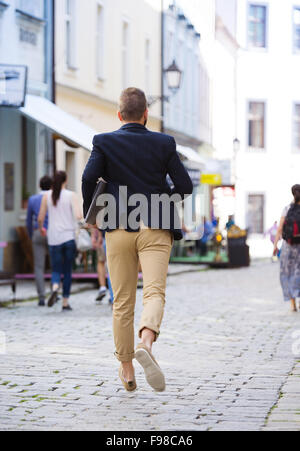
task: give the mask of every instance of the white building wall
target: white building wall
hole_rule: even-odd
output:
[[[236,32],[236,21],[237,19],[236,14],[237,8],[237,4],[239,0],[216,0],[216,10],[217,14],[221,17],[224,24],[230,33],[234,36],[235,36]]]
[[[237,112],[236,105],[236,67],[238,47],[235,37],[234,30],[229,30],[222,18],[217,11],[216,20],[216,37],[213,49],[214,61],[214,69],[212,79],[213,101],[213,142],[213,146],[216,151],[215,156],[219,159],[231,159],[234,167],[233,141],[236,137],[237,132],[236,127]]]
[[[73,50],[75,54],[76,68],[67,67],[66,42],[66,0],[56,0],[56,78],[58,89],[58,103],[62,102],[64,107],[73,99],[84,104],[78,111],[73,111],[69,108],[71,112],[99,131],[110,131],[119,125],[115,115],[120,94],[124,87],[122,48],[123,38],[122,34],[123,22],[128,23],[127,72],[128,87],[133,86],[146,90],[147,79],[149,83],[147,95],[159,95],[161,91],[161,43],[160,39],[161,21],[160,11],[151,7],[149,3],[142,0],[131,0],[127,2],[120,0],[90,0],[86,2],[77,0],[75,4],[75,19],[76,24],[74,32],[76,38]],[[103,67],[101,80],[97,75],[97,8],[100,3],[103,9],[103,28],[102,32],[103,46]],[[86,99],[89,95],[96,106],[98,104],[99,116],[93,111],[87,112],[83,110]],[[145,48],[146,40],[150,40],[149,74],[146,78],[146,61]],[[151,108],[151,115],[156,121],[160,121],[160,109],[158,104]],[[68,94],[70,99],[65,100]]]
[[[247,12],[250,1],[238,0],[238,40],[241,45],[238,66],[238,136],[241,142],[241,149],[238,157],[237,204],[237,223],[243,227],[248,227],[248,194],[265,194],[264,229],[271,227],[275,220],[279,220],[282,210],[291,200],[290,188],[295,183],[300,183],[300,154],[293,153],[292,143],[293,123],[293,104],[300,101],[300,55],[293,53],[293,30],[292,11],[296,1],[288,0],[271,0],[264,2],[268,7],[267,36],[267,49],[249,49],[247,40],[248,18]],[[248,137],[247,104],[249,100],[266,101],[266,115],[265,132],[266,146],[265,150],[255,151],[248,150]]]

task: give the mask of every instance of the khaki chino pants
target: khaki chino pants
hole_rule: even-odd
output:
[[[147,328],[155,332],[157,338],[160,333],[160,329],[164,313],[166,284],[170,256],[173,243],[173,236],[169,231],[144,229],[139,232],[131,233],[124,230],[118,230],[106,234],[108,268],[112,284],[114,296],[113,319],[114,336],[116,349],[116,356],[120,362],[131,362],[134,357],[134,315],[136,300],[136,294],[138,278],[138,267],[140,261],[143,274],[143,312],[139,330],[139,338],[143,329]]]

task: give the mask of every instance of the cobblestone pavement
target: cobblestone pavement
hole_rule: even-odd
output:
[[[292,350],[292,333],[300,329],[300,315],[289,313],[289,306],[283,303],[278,280],[278,266],[267,262],[258,262],[249,269],[233,270],[214,270],[173,276],[168,279],[167,309],[160,339],[154,351],[167,377],[167,391],[161,394],[153,393],[146,384],[141,369],[137,367],[138,390],[132,394],[125,393],[118,379],[118,362],[114,360],[111,324],[111,308],[107,305],[99,306],[94,303],[95,292],[78,293],[72,298],[73,312],[62,314],[58,305],[53,310],[36,308],[35,302],[20,304],[15,309],[0,309],[0,328],[7,336],[7,353],[0,356],[0,430],[169,430],[241,430],[300,429],[300,392],[299,386],[300,366]],[[142,292],[138,291],[137,322],[140,316]]]

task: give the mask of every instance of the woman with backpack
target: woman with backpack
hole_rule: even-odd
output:
[[[69,300],[72,280],[72,269],[76,254],[76,245],[75,241],[76,225],[76,221],[82,220],[82,214],[77,196],[75,193],[66,189],[67,181],[67,174],[63,171],[57,171],[53,180],[53,189],[46,194],[43,198],[38,220],[40,228],[42,228],[47,211],[49,224],[48,229],[48,241],[50,252],[52,271],[52,293],[48,301],[48,307],[52,307],[58,301],[58,293],[61,281],[61,277],[63,274],[63,311],[71,311],[72,309],[69,304]]]
[[[274,245],[274,256],[278,256],[278,244],[281,239],[284,239],[281,251],[280,262],[280,278],[284,296],[284,300],[287,302],[291,302],[292,311],[297,312],[296,300],[300,297],[300,185],[294,185],[292,188],[292,193],[294,197],[294,202],[285,208],[283,212]]]

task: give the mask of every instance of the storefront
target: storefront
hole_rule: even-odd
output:
[[[53,172],[53,145],[51,135],[45,127],[20,114],[18,101],[25,96],[25,90],[29,93],[43,98],[52,99],[53,82],[52,78],[53,68],[53,0],[11,0],[0,3],[0,181],[0,243],[0,270],[14,271],[18,269],[20,262],[16,228],[24,224],[28,196],[37,192],[39,179],[43,174]]]
[[[1,149],[0,156],[1,180],[0,195],[4,202],[1,202],[0,233],[0,241],[8,244],[4,249],[3,269],[7,270],[14,270],[18,259],[15,247],[16,236],[16,232],[15,228],[24,224],[28,197],[38,191],[38,182],[40,174],[49,173],[52,165],[52,143],[46,129],[23,117],[15,109],[0,109],[0,145]]]
[[[223,231],[230,215],[233,215],[235,208],[235,188],[230,184],[231,180],[231,162],[204,158],[195,153],[197,157],[199,176],[198,181],[194,179],[194,192],[192,196],[185,201],[185,208],[192,209],[193,216],[189,215],[192,219],[190,223],[185,223],[185,235],[183,240],[177,243],[173,250],[171,262],[176,263],[201,264],[216,264],[216,258],[218,259],[217,266],[225,266],[229,264],[227,251],[219,246],[219,250],[215,239],[217,235],[221,236],[221,243],[222,241]],[[205,242],[206,253],[202,256],[200,243],[205,236],[209,223],[211,226],[211,233]],[[187,159],[184,163],[188,170],[191,162]],[[188,157],[187,151],[179,147],[179,152],[183,152]]]
[[[0,108],[0,126],[1,146],[0,163],[3,173],[0,195],[4,200],[1,218],[1,242],[7,242],[7,246],[4,251],[3,265],[5,270],[16,271],[20,270],[20,266],[16,264],[18,260],[18,241],[15,227],[24,226],[28,197],[39,191],[39,178],[45,174],[51,174],[53,170],[53,143],[57,140],[62,140],[74,149],[79,147],[91,150],[93,138],[96,132],[68,114],[47,99],[37,96],[27,95],[24,106],[17,109]]]
[[[192,180],[194,188],[193,194],[186,199],[184,204],[185,216],[185,226],[189,229],[194,228],[201,222],[201,218],[204,214],[205,210],[205,205],[203,193],[201,189],[200,183],[201,175],[205,168],[205,163],[201,156],[194,150],[190,148],[185,146],[177,145],[177,150],[181,158],[183,163],[189,174]]]

